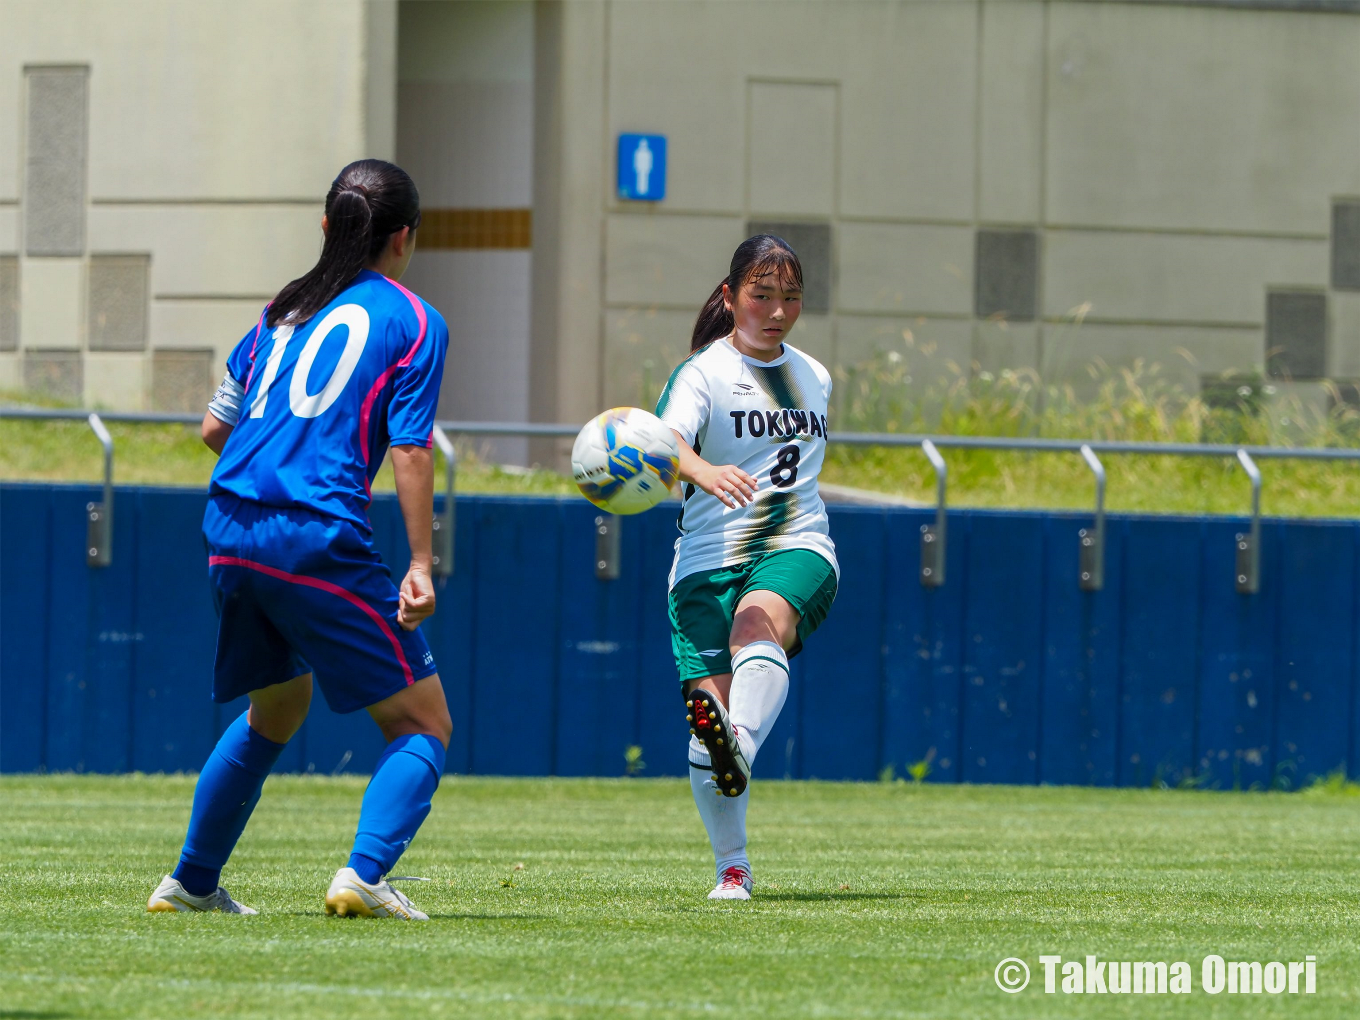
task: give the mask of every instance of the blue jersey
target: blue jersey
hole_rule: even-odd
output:
[[[370,532],[366,510],[371,498],[371,483],[390,445],[430,446],[448,340],[447,326],[439,313],[405,288],[376,272],[365,270],[329,304],[302,325],[265,326],[264,316],[229,355],[228,373],[244,391],[237,421],[212,476],[210,491],[280,508],[302,508],[349,521]]]

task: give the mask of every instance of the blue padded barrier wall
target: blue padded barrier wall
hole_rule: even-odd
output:
[[[1297,784],[1340,767],[1356,773],[1360,522],[1266,520],[1259,594],[1237,594],[1233,574],[1235,519],[1111,516],[1107,522],[1105,590],[1083,593],[1076,584],[1079,514],[955,510],[949,516],[946,585],[932,590],[919,585],[919,530],[931,511],[846,507],[830,511],[842,567],[842,586],[830,618],[793,663],[791,696],[755,767],[758,776],[869,780],[926,762],[930,781],[1118,785],[1195,782],[1223,788]],[[578,499],[459,497],[455,575],[439,581],[439,612],[426,626],[455,721],[447,768],[467,774],[624,775],[629,747],[640,746],[643,775],[683,775],[687,734],[669,643],[665,585],[675,534],[673,504],[623,522],[622,575],[613,582],[594,577],[594,509]],[[245,700],[216,707],[208,698],[216,632],[200,528],[205,496],[197,491],[127,487],[116,491],[113,566],[91,570],[84,561],[85,504],[99,495],[93,486],[0,484],[0,771],[195,771]],[[319,697],[279,768],[305,772],[368,772],[381,752],[381,739],[365,713],[336,716]],[[395,498],[380,495],[371,508],[376,541],[388,563],[403,565],[409,553]]]

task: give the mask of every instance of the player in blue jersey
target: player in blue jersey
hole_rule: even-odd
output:
[[[212,697],[221,704],[249,694],[250,708],[227,727],[199,777],[180,863],[152,894],[147,910],[257,912],[231,899],[219,877],[258,800],[265,778],[306,716],[315,680],[333,711],[368,710],[388,742],[363,798],[353,852],[325,894],[328,914],[428,919],[385,879],[427,815],[443,769],[452,724],[432,655],[417,627],[436,607],[431,579],[433,486],[431,439],[448,337],[441,315],[397,283],[410,261],[420,217],[418,191],[405,171],[381,160],[362,160],[343,168],[326,197],[323,250],[315,268],[282,290],[228,358],[228,371],[203,421],[203,440],[219,455],[204,521],[210,577],[220,617]],[[398,588],[373,547],[367,510],[372,481],[389,447],[411,552],[411,563]]]

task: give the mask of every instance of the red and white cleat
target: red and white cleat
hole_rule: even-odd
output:
[[[734,866],[726,868],[715,887],[708,895],[709,900],[750,900],[753,883],[751,875],[749,871],[738,866]]]

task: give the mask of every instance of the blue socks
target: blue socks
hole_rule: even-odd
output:
[[[286,745],[270,741],[249,727],[244,711],[225,731],[203,768],[196,786],[190,822],[180,861],[172,876],[192,895],[208,895],[218,887],[221,872],[241,835],[258,800],[265,780]]]
[[[431,809],[431,800],[444,770],[446,750],[437,738],[423,733],[399,737],[392,741],[378,762],[364,796],[353,851],[348,863],[364,882],[374,884],[389,872],[406,848]]]
[[[352,853],[348,861],[348,866],[354,870],[362,880],[370,885],[376,885],[383,877],[385,870],[381,862],[360,853]]]
[[[245,712],[226,729],[202,770],[196,787],[192,812],[181,859],[172,876],[192,895],[208,895],[218,887],[221,873],[259,799],[264,782],[284,748],[251,729]],[[392,741],[378,762],[364,796],[350,865],[364,882],[375,884],[393,867],[428,814],[445,765],[445,748],[434,736],[416,733]]]

